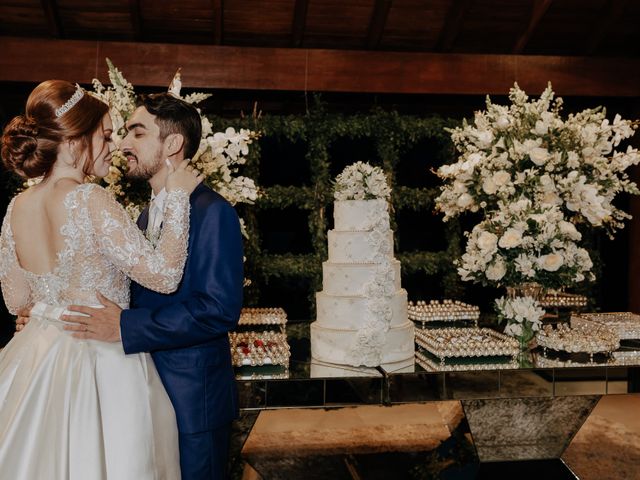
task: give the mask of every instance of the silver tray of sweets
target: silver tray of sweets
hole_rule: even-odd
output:
[[[448,327],[422,330],[415,329],[415,339],[418,346],[423,348],[440,360],[442,365],[447,358],[482,357],[495,357],[504,356],[517,357],[520,351],[518,341],[513,338],[488,328],[461,328]]]
[[[572,315],[570,321],[572,326],[582,325],[588,328],[594,328],[595,325],[605,326],[616,331],[620,338],[626,340],[640,339],[640,315],[629,312],[612,312],[608,313],[585,313]]]
[[[536,341],[538,345],[543,348],[544,354],[548,348],[555,351],[562,351],[570,353],[586,353],[591,355],[591,361],[594,354],[601,353],[610,353],[616,350],[620,347],[620,339],[617,333],[613,329],[600,325],[590,326],[580,325],[570,326],[566,324],[558,324],[557,329],[550,325],[545,325],[536,335]]]
[[[587,306],[588,302],[588,298],[584,295],[567,293],[560,291],[551,290],[538,302],[544,308],[582,308]]]
[[[585,367],[604,366],[616,364],[616,361],[608,355],[600,359],[589,358],[589,361],[570,358],[564,359],[551,357],[543,355],[536,355],[535,366],[538,368],[557,368],[580,367]]]
[[[287,366],[269,366],[253,367],[247,366],[237,369],[236,368],[235,376],[236,380],[273,380],[288,379],[290,376],[289,370]]]
[[[518,369],[518,361],[512,357],[507,361],[501,362],[492,361],[480,362],[476,358],[466,363],[443,363],[440,361],[436,361],[429,355],[425,355],[423,351],[418,350],[415,354],[416,358],[416,363],[426,371],[431,372],[446,372],[469,371],[498,370]]]
[[[479,307],[456,300],[445,299],[441,302],[437,300],[408,302],[408,316],[410,320],[424,324],[430,322],[443,322],[466,321],[471,321],[475,322],[476,326],[480,315],[480,311]]]
[[[287,322],[287,315],[283,308],[262,308],[248,307],[241,310],[239,325],[245,326],[246,325],[285,325]]]
[[[290,357],[290,348],[285,334],[271,331],[264,332],[233,332],[229,333],[231,353],[233,365],[238,367],[247,366],[278,365],[288,366]]]

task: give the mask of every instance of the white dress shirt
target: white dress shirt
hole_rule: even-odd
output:
[[[165,204],[168,193],[164,188],[156,195],[152,193],[149,211],[149,215],[147,227],[147,237],[157,239],[159,236],[160,229],[164,218],[164,212]]]

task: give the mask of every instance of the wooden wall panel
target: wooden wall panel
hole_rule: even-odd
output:
[[[106,79],[104,58],[109,57],[125,72],[129,80],[136,85],[163,86],[168,83],[177,67],[183,67],[184,86],[205,88],[348,92],[466,94],[505,94],[515,80],[531,94],[539,93],[551,80],[557,93],[563,95],[640,97],[640,60],[579,57],[408,53],[240,47],[32,39],[0,36],[0,81],[39,81],[50,78],[66,78],[86,84],[94,77]]]

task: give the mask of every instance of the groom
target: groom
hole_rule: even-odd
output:
[[[237,416],[237,394],[227,333],[237,326],[242,303],[243,273],[242,240],[238,218],[232,206],[219,195],[201,184],[191,195],[190,233],[184,277],[176,292],[168,295],[153,292],[133,283],[131,287],[131,308],[125,310],[101,296],[105,308],[73,307],[68,309],[90,316],[66,316],[65,321],[78,323],[76,337],[106,341],[122,341],[125,353],[151,352],[161,378],[175,409],[180,437],[181,472],[183,480],[225,479],[231,423]],[[184,159],[195,156],[201,137],[201,120],[196,108],[166,92],[142,97],[139,106],[126,124],[128,133],[120,146],[128,161],[130,177],[148,180],[153,192],[151,204],[140,216],[137,224],[150,235],[156,237],[162,221],[166,173],[165,158],[176,166]],[[81,333],[87,324],[93,333]]]

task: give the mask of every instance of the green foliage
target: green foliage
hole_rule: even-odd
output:
[[[322,105],[317,105],[305,116],[267,116],[239,119],[235,124],[227,119],[210,117],[214,130],[234,126],[260,131],[263,139],[271,138],[304,144],[306,151],[300,161],[306,161],[310,167],[310,177],[304,186],[276,185],[263,187],[261,197],[254,206],[242,207],[250,238],[245,246],[247,259],[247,275],[252,281],[246,292],[246,302],[250,305],[258,305],[261,286],[266,285],[273,279],[297,278],[310,280],[309,302],[314,302],[315,291],[322,289],[322,263],[327,257],[327,230],[332,227],[332,220],[327,217],[327,209],[333,202],[333,184],[331,146],[338,140],[363,140],[372,142],[375,158],[362,159],[384,168],[392,188],[392,227],[396,226],[394,213],[402,209],[432,212],[438,189],[434,187],[410,187],[397,184],[396,170],[404,154],[426,139],[435,146],[433,150],[425,151],[423,168],[427,171],[453,159],[454,150],[448,133],[444,129],[458,126],[456,121],[439,117],[421,118],[375,109],[367,114],[346,115],[326,113]],[[305,254],[284,254],[278,255],[262,252],[257,217],[260,210],[293,208],[308,210],[312,252]],[[423,272],[444,285],[445,293],[452,296],[462,293],[462,286],[452,262],[453,258],[461,254],[462,231],[456,221],[443,224],[448,246],[447,250],[436,252],[421,251],[397,252],[396,257],[402,261],[404,273]],[[259,180],[261,153],[259,142],[253,144],[243,174]]]

